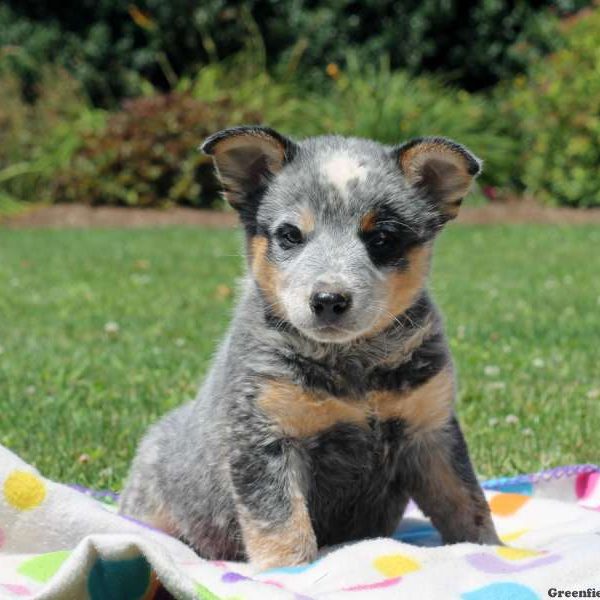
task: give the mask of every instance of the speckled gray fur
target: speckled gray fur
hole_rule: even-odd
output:
[[[419,387],[442,370],[452,368],[439,314],[424,287],[404,313],[390,316],[389,324],[374,334],[367,334],[386,311],[382,283],[391,273],[408,269],[406,255],[411,248],[430,244],[447,219],[442,199],[426,181],[412,184],[398,166],[404,146],[391,148],[372,141],[331,136],[293,142],[266,128],[241,128],[222,132],[207,141],[204,150],[216,156],[223,141],[254,136],[283,153],[282,163],[276,170],[260,151],[250,147],[238,174],[235,166],[217,162],[225,188],[235,190],[235,204],[248,237],[248,252],[257,237],[268,241],[267,259],[280,277],[278,309],[260,286],[251,268],[245,276],[234,317],[196,399],[172,411],[149,429],[139,447],[120,503],[121,512],[164,528],[188,542],[202,556],[213,559],[245,559],[250,553],[240,527],[240,514],[266,534],[289,522],[298,493],[306,504],[316,543],[294,554],[294,563],[313,559],[316,546],[393,533],[410,495],[415,497],[448,542],[498,543],[487,506],[472,470],[460,428],[453,412],[444,427],[418,435],[402,419],[369,420],[368,428],[344,421],[305,438],[284,435],[256,400],[270,382],[287,381],[301,389],[360,404],[370,391],[406,392]],[[372,209],[400,225],[397,251],[374,258],[359,233],[359,220]],[[352,305],[333,332],[320,327],[310,308],[311,295],[317,285],[340,288],[352,297]],[[429,461],[436,455],[448,457],[449,478],[468,492],[469,501],[458,507],[451,493],[428,479],[434,470]],[[287,223],[297,225],[303,214],[310,214],[314,225],[300,246],[288,249],[277,243],[278,228]],[[436,140],[464,160],[471,176],[479,170],[479,162],[462,147],[444,140]],[[249,557],[261,566],[289,562],[289,556],[261,557]]]

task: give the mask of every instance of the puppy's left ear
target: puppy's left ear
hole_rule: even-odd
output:
[[[480,173],[482,162],[466,148],[459,144],[448,139],[439,137],[426,137],[412,140],[394,149],[394,155],[403,174],[409,183],[424,193],[427,198],[434,202],[444,222],[457,216],[463,198],[468,192],[475,177]]]
[[[224,189],[225,196],[233,207],[242,211],[250,207],[244,206],[253,193],[266,185],[276,173],[280,171],[284,164],[292,159],[296,148],[294,143],[269,127],[253,126],[241,126],[220,131],[207,138],[201,146],[202,151],[213,157],[217,172]]]

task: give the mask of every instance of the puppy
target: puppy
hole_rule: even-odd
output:
[[[454,408],[455,377],[441,318],[426,289],[434,239],[447,221],[455,217],[474,177],[480,172],[480,161],[462,146],[443,138],[420,138],[392,148],[364,139],[325,136],[295,142],[266,127],[239,127],[222,131],[205,140],[202,150],[213,157],[227,199],[236,210],[245,229],[248,270],[233,321],[197,398],[168,414],[149,430],[138,449],[119,510],[179,537],[208,559],[249,560],[261,569],[315,560],[318,547],[364,538],[392,535],[411,496],[448,542],[499,543],[486,501],[473,471]]]

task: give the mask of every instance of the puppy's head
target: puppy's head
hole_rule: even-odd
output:
[[[204,142],[202,149],[213,157],[227,199],[238,212],[247,232],[250,265],[255,281],[274,315],[289,322],[307,336],[319,341],[343,343],[384,330],[415,301],[426,282],[433,239],[444,223],[456,216],[462,200],[480,169],[480,161],[465,148],[447,139],[435,137],[416,139],[396,147],[389,147],[367,140],[334,136],[312,138],[297,143],[266,127],[239,127],[218,132]]]

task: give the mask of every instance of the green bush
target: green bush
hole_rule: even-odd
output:
[[[204,137],[224,127],[244,123],[264,123],[299,138],[328,132],[375,138],[385,143],[394,144],[419,135],[447,135],[466,144],[488,162],[483,182],[498,184],[512,172],[515,152],[511,138],[503,135],[482,98],[442,84],[434,77],[413,78],[403,72],[393,72],[385,62],[362,69],[357,58],[350,55],[345,71],[331,64],[329,82],[321,94],[308,91],[295,78],[274,80],[267,72],[259,53],[248,52],[230,60],[201,69],[196,78],[181,80],[178,91],[125,102],[122,110],[111,115],[104,130],[89,134],[67,168],[58,173],[51,189],[55,200],[96,204],[151,206],[175,203],[201,207],[216,206],[218,188],[209,159],[196,149]]]
[[[441,72],[465,89],[474,90],[490,86],[502,78],[523,70],[528,62],[557,47],[556,16],[567,14],[589,4],[591,0],[544,0],[505,2],[497,0],[479,0],[467,3],[456,0],[365,0],[299,0],[292,2],[277,0],[205,0],[201,2],[186,0],[142,0],[130,3],[119,0],[71,0],[40,2],[36,0],[7,0],[0,8],[0,47],[11,48],[11,64],[23,76],[26,87],[34,81],[41,65],[50,60],[65,66],[81,81],[96,104],[115,105],[115,100],[139,93],[146,80],[164,90],[171,90],[180,76],[192,73],[198,66],[232,56],[240,51],[249,37],[263,40],[271,71],[279,74],[290,62],[296,64],[313,86],[323,84],[325,63],[332,62],[343,64],[348,50],[357,52],[364,63],[377,62],[381,56],[389,56],[391,66],[415,74]]]
[[[395,144],[413,137],[428,135],[442,135],[453,138],[469,146],[487,162],[482,181],[494,185],[506,182],[514,171],[516,154],[515,141],[503,130],[503,122],[498,120],[484,97],[446,85],[434,76],[412,77],[404,71],[392,71],[386,59],[364,67],[356,54],[349,54],[345,61],[347,67],[341,68],[333,63],[328,66],[329,80],[320,93],[308,91],[297,83],[301,77],[289,80],[274,80],[260,65],[261,57],[244,54],[231,61],[202,68],[194,82],[184,84],[195,97],[210,102],[225,98],[231,99],[232,107],[229,116],[234,123],[244,123],[242,106],[262,115],[265,123],[292,136],[301,137],[330,133],[372,138],[384,143]]]
[[[596,8],[564,23],[564,37],[565,47],[532,67],[527,76],[518,77],[511,85],[498,91],[498,103],[500,111],[507,123],[516,124],[513,135],[519,140],[520,153],[518,162],[520,179],[526,191],[545,203],[587,207],[600,205],[600,179],[597,174],[600,163],[600,43],[600,8]]]
[[[321,107],[322,130],[372,138],[390,144],[425,135],[439,135],[452,138],[468,146],[487,163],[481,180],[490,184],[498,184],[507,181],[514,165],[515,145],[512,139],[504,134],[501,124],[495,119],[485,98],[445,84],[432,76],[415,78],[402,71],[392,71],[384,60],[378,65],[361,66],[356,57],[349,57],[347,70],[337,72],[333,69],[335,87]]]
[[[0,76],[0,196],[3,206],[11,206],[20,201],[41,201],[50,199],[48,183],[58,169],[65,165],[79,146],[85,133],[101,126],[104,120],[104,112],[90,108],[80,89],[79,84],[63,70],[45,68],[35,88],[36,101],[32,103],[24,101],[20,94],[20,82],[16,76],[6,73]]]
[[[52,191],[55,200],[62,201],[148,207],[176,203],[202,207],[211,206],[219,197],[210,159],[199,152],[198,146],[207,135],[232,123],[228,121],[229,104],[227,100],[209,104],[196,100],[186,93],[173,92],[166,94],[126,101],[121,110],[112,114],[104,130],[87,135],[81,148],[70,162],[69,166],[56,176]],[[260,120],[260,115],[247,112],[242,115],[244,120],[254,122]]]
[[[324,108],[330,101],[331,86],[326,87],[320,95],[306,88],[299,73],[291,72],[288,77],[274,77],[267,71],[265,54],[260,47],[253,47],[220,63],[214,63],[200,69],[193,79],[183,79],[180,84],[180,89],[189,92],[194,98],[207,103],[226,102],[229,106],[227,117],[231,124],[240,124],[246,122],[247,113],[260,115],[263,122],[292,136],[303,137],[327,132],[323,118]]]

